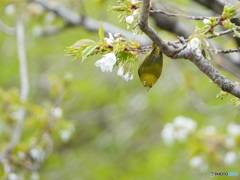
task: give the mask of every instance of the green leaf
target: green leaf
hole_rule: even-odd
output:
[[[219,99],[223,100],[223,99],[227,97],[229,93],[228,93],[224,91],[219,91],[221,92],[217,94],[216,98]]]
[[[233,29],[234,32],[237,37],[240,38],[240,33],[235,29]]]
[[[71,46],[70,47],[70,48],[75,49],[85,48],[86,47],[92,44],[97,43],[93,40],[89,39],[82,39],[76,42]]]
[[[98,33],[99,33],[99,35],[100,39],[104,39],[104,30],[102,26],[103,25],[100,25]]]
[[[240,105],[240,99],[238,98],[233,98],[232,97],[231,102],[234,106],[236,106]]]
[[[204,55],[206,59],[210,61],[211,59],[211,54],[209,50],[208,49],[204,49]]]
[[[93,44],[89,45],[86,49],[83,50],[82,55],[82,63],[87,57],[88,56],[98,47],[98,44]]]

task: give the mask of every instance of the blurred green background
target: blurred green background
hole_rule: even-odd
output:
[[[186,60],[172,60],[164,56],[164,66],[161,78],[149,92],[143,87],[137,75],[137,64],[134,79],[127,82],[116,75],[117,68],[111,73],[103,73],[94,64],[102,56],[91,56],[82,64],[80,59],[71,62],[71,57],[64,57],[64,49],[80,39],[89,39],[98,40],[98,32],[89,32],[83,27],[69,27],[58,33],[52,35],[39,37],[35,34],[38,28],[48,25],[45,18],[49,11],[45,10],[39,14],[29,14],[25,21],[26,31],[26,43],[28,67],[30,83],[30,90],[29,103],[42,106],[49,111],[54,103],[54,82],[57,88],[64,83],[64,79],[68,78],[68,83],[64,91],[64,97],[61,105],[62,115],[60,124],[68,123],[74,126],[74,131],[69,140],[63,142],[59,136],[58,128],[52,134],[54,145],[53,150],[49,156],[45,158],[37,172],[39,176],[38,179],[85,180],[147,180],[170,179],[182,180],[193,179],[211,179],[210,172],[236,172],[240,173],[239,152],[240,139],[239,135],[234,139],[235,145],[226,147],[226,141],[229,136],[227,128],[231,123],[240,124],[240,114],[238,106],[233,106],[229,100],[233,97],[228,97],[223,100],[216,99],[216,95],[220,92],[219,88],[214,84],[190,62]],[[0,86],[6,92],[19,92],[19,66],[15,36],[8,35],[0,31]],[[125,29],[126,24],[118,24],[117,19],[118,14],[105,11],[109,5],[116,5],[116,1],[103,1],[92,0],[88,1],[56,1],[64,6],[76,5],[75,10],[84,9],[86,15],[101,21],[110,22]],[[161,133],[166,123],[171,123],[179,116],[187,117],[196,122],[197,127],[183,142],[175,141],[171,146],[164,143]],[[34,112],[29,110],[25,125],[26,130],[23,140],[32,137],[31,132],[39,128]],[[1,5],[0,19],[9,26],[14,26],[16,21],[16,14],[6,14],[6,5]],[[197,155],[203,159],[206,168],[201,170],[201,163],[196,167],[191,166],[190,160]],[[15,173],[20,174],[27,179],[34,179],[29,170],[17,167]],[[233,163],[226,164],[224,158],[227,152],[235,152],[237,155]],[[2,139],[0,146],[1,150],[6,146],[6,142],[11,134],[0,135]],[[158,33],[163,33],[166,40],[175,38],[172,34],[158,29]],[[62,20],[56,16],[50,25],[62,25]],[[222,70],[220,71],[232,80],[239,81],[237,78]],[[6,111],[0,111],[1,117],[0,121],[6,121],[5,117]],[[208,126],[215,130],[209,133],[205,131]],[[0,175],[4,175],[4,167]],[[55,121],[56,127],[58,127],[58,121]]]

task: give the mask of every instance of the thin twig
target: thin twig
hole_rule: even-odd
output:
[[[17,46],[19,63],[20,79],[20,101],[24,104],[27,100],[29,92],[29,81],[27,67],[27,62],[25,44],[25,33],[23,19],[22,21],[21,16],[17,22],[16,27]],[[5,154],[9,154],[9,153],[18,143],[20,139],[24,122],[25,118],[25,115],[26,111],[24,107],[20,107],[19,111],[18,112],[18,118],[17,116],[18,124],[14,127],[12,138],[10,142],[5,150]]]
[[[199,16],[191,16],[179,14],[174,13],[170,13],[162,10],[150,10],[150,13],[158,13],[166,15],[170,17],[178,17],[194,20],[202,20],[207,19],[214,18],[218,19],[220,17],[215,17]]]
[[[237,0],[216,0],[219,4],[223,6],[226,5],[234,5],[240,1]]]
[[[221,32],[216,33],[216,31],[214,35],[209,35],[208,34],[207,39],[210,39],[221,36],[228,34],[233,33],[233,30],[229,29]]]
[[[0,20],[0,30],[9,35],[15,35],[15,29],[8,26],[3,22]]]
[[[72,25],[78,24],[78,25],[82,23],[82,17],[75,13],[62,6],[56,4],[56,3],[44,0],[30,0],[30,2],[35,2],[33,3],[41,4],[44,8],[48,9],[48,10],[53,12],[59,16],[64,20],[70,24],[74,24]]]
[[[226,30],[221,32],[215,32],[215,34],[213,35],[207,35],[206,39],[207,37],[207,39],[211,39],[221,36],[233,33],[233,30],[229,29],[230,30]],[[169,45],[175,46],[174,45],[174,44],[178,44],[181,43],[180,40],[178,40],[169,42],[168,41]],[[188,43],[188,39],[184,39],[186,43],[187,41]]]
[[[240,47],[239,47],[235,49],[233,49],[221,50],[217,50],[217,53],[225,53],[226,54],[231,53],[240,52]]]
[[[176,54],[176,50],[171,47],[161,39],[154,29],[151,28],[148,23],[149,12],[149,8],[150,0],[143,0],[142,9],[141,13],[140,18],[139,26],[142,31],[149,36],[154,43],[159,47],[162,52],[171,58],[175,59],[177,58],[181,58],[188,59],[197,66],[197,68],[210,78],[210,79],[224,91],[225,91],[239,98],[240,98],[240,86],[239,86],[235,83],[231,81],[223,75],[216,69],[211,65],[211,63],[202,56],[197,55],[195,51],[189,48],[186,48]]]
[[[66,25],[62,26],[64,27],[59,27],[59,29],[51,29],[53,30],[48,29],[47,31],[43,30],[43,32],[39,35],[45,35],[52,34],[60,32],[62,28],[66,28],[70,26],[83,26],[86,30],[91,31],[98,31],[100,25],[102,25],[105,31],[105,33],[111,32],[112,34],[119,33],[123,34],[127,37],[131,39],[135,39],[139,41],[141,45],[147,45],[151,44],[150,40],[145,35],[141,35],[133,36],[132,32],[127,31],[107,22],[101,21],[101,22],[89,17],[84,17],[72,11],[71,11],[63,6],[54,4],[50,2],[47,0],[29,0],[29,2],[33,2],[41,5],[45,8],[53,12],[58,16],[65,21]]]

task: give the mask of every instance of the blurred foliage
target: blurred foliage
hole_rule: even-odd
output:
[[[239,149],[240,143],[239,134],[234,137],[234,146],[225,146],[229,135],[227,128],[232,123],[240,124],[240,115],[239,106],[234,106],[229,102],[232,97],[228,96],[222,100],[215,98],[220,90],[190,62],[183,60],[171,60],[164,56],[163,72],[160,79],[148,93],[142,86],[140,80],[136,77],[129,83],[116,76],[116,69],[111,73],[103,73],[93,64],[102,57],[98,56],[89,57],[82,65],[81,60],[71,61],[69,57],[64,57],[64,49],[79,39],[98,39],[98,33],[86,31],[83,27],[72,27],[52,36],[38,37],[36,32],[44,26],[61,24],[62,20],[56,17],[51,23],[45,20],[48,11],[44,10],[41,14],[27,15],[26,26],[26,39],[28,66],[30,81],[30,96],[27,104],[21,104],[19,100],[19,69],[15,37],[0,32],[0,86],[0,152],[5,148],[11,136],[14,123],[14,114],[21,105],[27,109],[27,113],[21,141],[11,154],[14,158],[13,164],[10,164],[16,174],[22,175],[27,179],[44,179],[101,180],[112,179],[120,180],[176,179],[180,180],[195,179],[210,179],[210,172],[239,172]],[[197,123],[197,129],[183,142],[176,142],[170,146],[166,145],[161,136],[162,129],[170,122],[180,116],[189,117]],[[117,24],[114,12],[106,12],[108,5],[112,4],[112,1],[103,0],[79,1],[58,1],[70,7],[72,2],[74,8],[83,8],[88,16]],[[16,15],[6,15],[6,5],[0,5],[0,19],[11,27],[16,23]],[[201,156],[208,168],[203,171],[188,164],[194,156]],[[238,152],[238,159],[231,164],[224,164],[224,157],[227,152]],[[31,167],[36,163],[41,167],[36,171],[25,168],[18,163]],[[50,131],[45,130],[53,113],[55,117]],[[4,176],[4,166],[0,165],[0,177]],[[216,131],[205,131],[208,126],[214,127]],[[229,73],[223,72],[228,78],[235,79]],[[43,159],[38,159],[42,152],[46,152]],[[55,106],[60,94],[61,102]],[[66,132],[72,133],[68,140]],[[49,136],[42,136],[45,132]],[[39,156],[35,156],[37,151]]]

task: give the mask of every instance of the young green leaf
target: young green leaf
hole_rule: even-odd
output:
[[[235,29],[233,29],[235,35],[239,38],[240,38],[240,33]]]
[[[88,56],[98,47],[98,44],[93,44],[89,45],[86,49],[83,50],[82,55],[82,63],[87,57]]]
[[[216,96],[216,98],[222,100],[227,97],[229,93],[228,93],[224,91],[220,91]]]
[[[104,39],[104,30],[102,26],[103,25],[100,25],[99,29],[99,33],[98,31],[100,39]]]
[[[211,51],[207,50],[209,49],[204,49],[204,51],[203,55],[204,55],[206,59],[210,61],[211,59]]]

